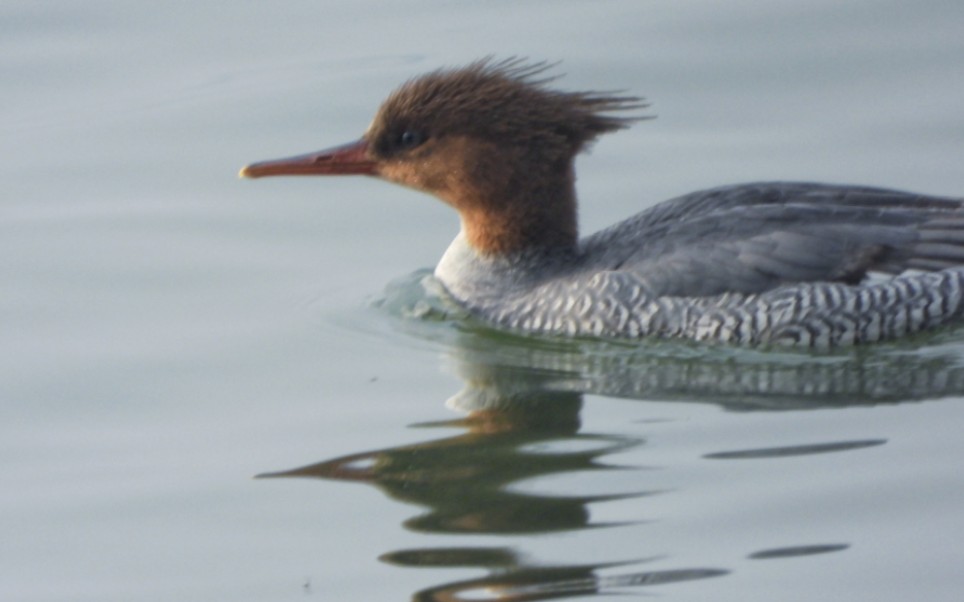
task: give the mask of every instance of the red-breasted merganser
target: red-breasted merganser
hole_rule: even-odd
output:
[[[692,193],[657,205],[592,236],[578,240],[573,158],[599,135],[626,127],[642,117],[634,113],[646,106],[640,98],[609,93],[557,91],[548,87],[547,65],[514,60],[482,60],[461,68],[436,71],[406,82],[384,102],[366,133],[356,142],[316,153],[247,165],[241,176],[368,174],[431,193],[459,211],[462,229],[435,268],[435,274],[456,302],[489,324],[514,330],[561,335],[633,338],[653,336],[742,343],[828,347],[890,339],[944,324],[964,313],[964,201],[867,187],[784,182],[735,185]]]

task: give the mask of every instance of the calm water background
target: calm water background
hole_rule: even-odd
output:
[[[234,175],[243,163],[350,141],[363,131],[384,94],[410,75],[495,53],[561,61],[569,89],[623,89],[648,96],[658,119],[603,140],[579,162],[583,227],[592,231],[664,198],[712,185],[762,179],[801,179],[872,184],[946,195],[964,195],[964,3],[946,1],[760,2],[306,2],[76,3],[6,0],[0,7],[0,447],[0,600],[260,600],[549,599],[624,592],[673,600],[958,600],[964,588],[964,438],[964,333],[954,332],[828,357],[651,344],[640,347],[537,341],[495,335],[443,316],[415,270],[432,266],[458,227],[448,208],[416,193],[365,179],[240,181]]]

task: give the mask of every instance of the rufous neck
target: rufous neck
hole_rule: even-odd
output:
[[[572,165],[551,177],[524,177],[519,181],[505,180],[500,187],[490,185],[466,192],[465,197],[451,201],[459,211],[465,236],[469,244],[481,254],[489,256],[509,256],[521,254],[574,249],[578,239],[577,210]]]

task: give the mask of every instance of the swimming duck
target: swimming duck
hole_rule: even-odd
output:
[[[479,319],[499,328],[554,335],[628,338],[671,337],[742,344],[829,347],[893,339],[947,323],[964,313],[964,200],[860,186],[775,182],[726,186],[687,194],[661,203],[580,241],[578,234],[574,158],[601,134],[620,130],[643,118],[637,112],[646,106],[641,98],[614,93],[560,91],[549,86],[546,63],[485,59],[460,68],[438,70],[406,82],[386,99],[360,141],[319,152],[251,164],[240,170],[243,177],[352,174],[374,176],[433,194],[459,212],[462,228],[437,265],[435,274],[453,300]]]

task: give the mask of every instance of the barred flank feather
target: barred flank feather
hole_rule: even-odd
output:
[[[668,297],[648,298],[641,295],[642,285],[629,283],[631,276],[618,273],[598,274],[584,287],[570,283],[561,290],[554,287],[512,303],[500,304],[499,314],[486,316],[505,327],[554,334],[613,337],[677,337],[737,344],[827,348],[888,340],[930,329],[959,317],[964,313],[964,267],[929,273],[906,275],[872,285],[849,285],[837,283],[817,283],[786,286],[756,295],[727,294],[710,297]],[[570,299],[570,304],[548,304],[535,302],[542,295]]]

